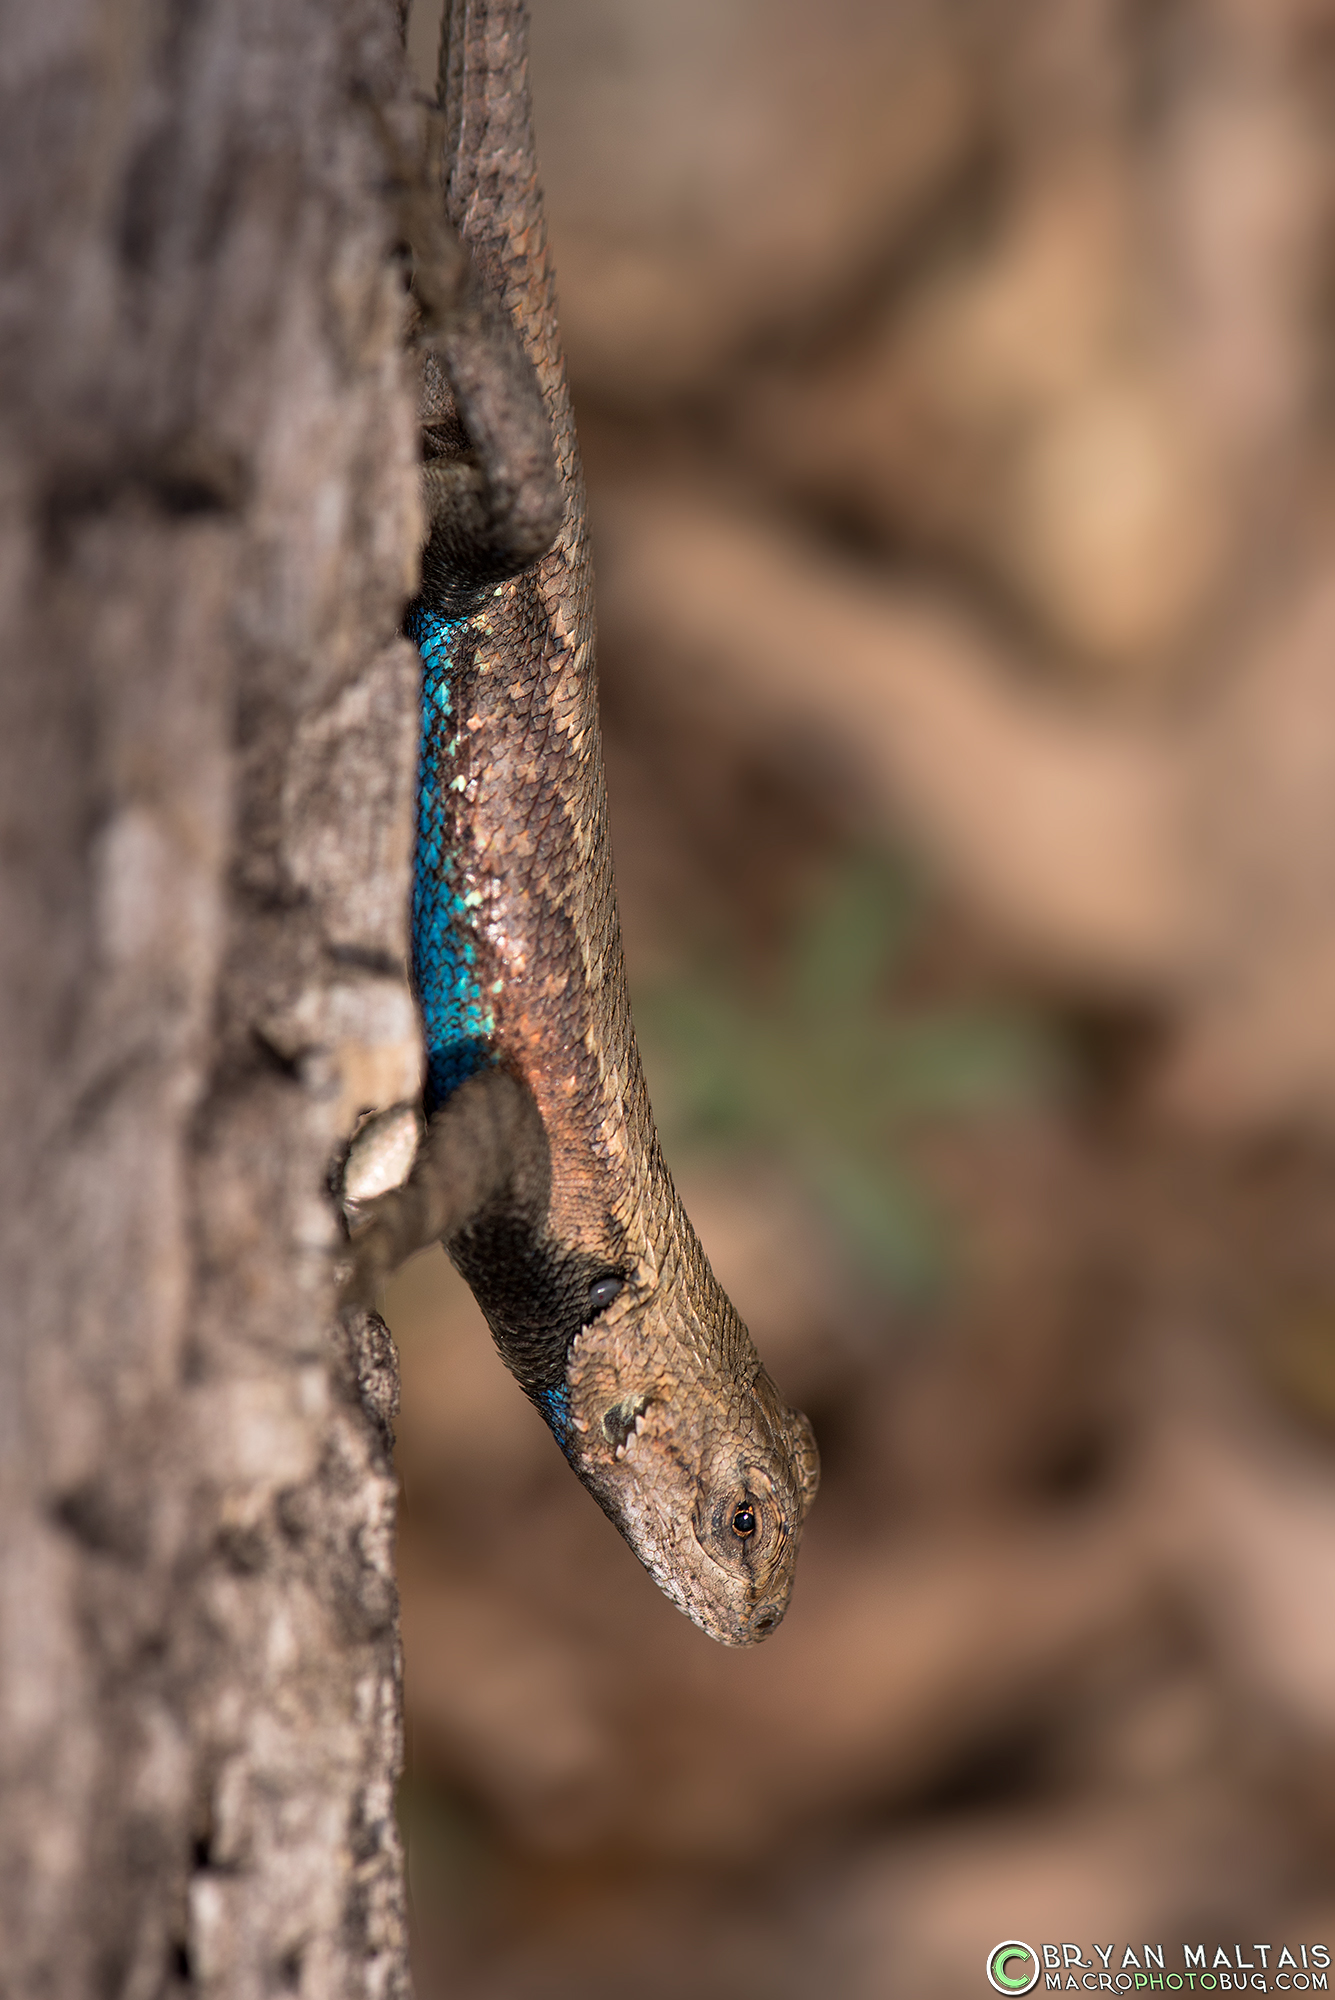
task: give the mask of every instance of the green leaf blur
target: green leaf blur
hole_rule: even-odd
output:
[[[903,869],[882,857],[858,856],[798,918],[769,978],[748,977],[735,955],[717,954],[685,978],[637,997],[637,1019],[654,1098],[666,1136],[679,1146],[766,1154],[794,1174],[840,1232],[870,1278],[899,1298],[930,1301],[948,1280],[951,1261],[949,1224],[905,1156],[909,1133],[929,1121],[984,1116],[1046,1095],[1059,1085],[1061,1067],[1052,1037],[1018,1009],[972,1005],[906,1006],[896,999],[896,983],[926,917],[923,893]]]

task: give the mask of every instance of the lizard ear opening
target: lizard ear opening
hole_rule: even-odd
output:
[[[629,1438],[638,1434],[640,1427],[639,1421],[648,1406],[649,1396],[641,1395],[626,1398],[606,1410],[602,1419],[602,1427],[605,1437],[613,1446],[618,1456],[622,1454]]]

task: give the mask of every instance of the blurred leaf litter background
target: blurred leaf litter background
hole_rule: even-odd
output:
[[[769,1646],[740,1656],[711,1647],[661,1599],[568,1473],[439,1252],[409,1266],[387,1306],[404,1365],[402,1570],[411,1742],[406,1798],[423,1998],[974,1995],[997,1939],[1326,1937],[1335,1913],[1335,520],[1331,482],[1335,10],[1326,0],[856,0],[532,0],[537,128],[595,531],[608,780],[632,989],[664,1143],[706,1247],[783,1387],[817,1422],[826,1472],[790,1617]],[[438,9],[421,0],[409,43],[428,76]]]

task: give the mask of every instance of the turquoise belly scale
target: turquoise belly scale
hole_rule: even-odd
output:
[[[457,770],[456,658],[459,646],[471,636],[469,618],[449,618],[418,601],[409,611],[404,627],[419,649],[423,670],[416,829],[411,923],[414,979],[423,1016],[426,1055],[425,1105],[429,1114],[443,1104],[461,1083],[494,1060],[494,997],[484,989],[476,915],[481,896],[464,885],[454,844],[452,801],[464,782]]]
[[[458,766],[458,651],[473,638],[470,618],[450,618],[417,600],[405,618],[405,632],[416,644],[423,664],[411,931],[414,981],[422,1013],[426,1054],[425,1108],[429,1114],[441,1106],[466,1079],[496,1060],[494,1001],[500,982],[487,988],[480,956],[477,917],[481,896],[463,882],[450,803],[465,783]],[[569,1390],[564,1381],[529,1390],[568,1457]]]

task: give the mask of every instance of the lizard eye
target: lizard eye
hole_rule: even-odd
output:
[[[591,1319],[613,1302],[623,1288],[623,1279],[613,1274],[608,1274],[596,1280],[589,1286],[588,1297],[588,1311]]]
[[[755,1511],[748,1503],[736,1510],[732,1518],[732,1527],[735,1534],[744,1539],[755,1533],[757,1522]]]

